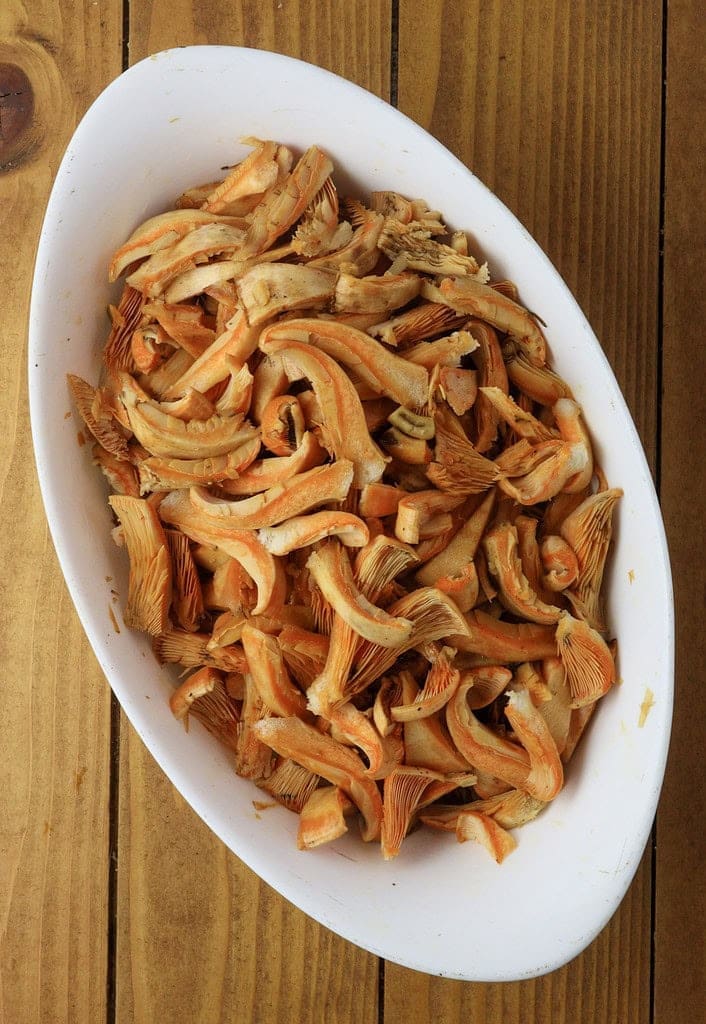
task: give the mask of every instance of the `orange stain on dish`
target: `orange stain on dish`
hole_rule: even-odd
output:
[[[83,432],[79,430],[77,433],[77,441],[80,447],[84,446],[86,442],[86,438]]]
[[[640,712],[638,722],[639,729],[643,727],[652,708],[655,704],[654,693],[648,686],[645,691],[645,695],[640,706]]]
[[[109,616],[114,629],[117,634],[120,634],[121,631],[112,607],[109,604],[108,610]]]

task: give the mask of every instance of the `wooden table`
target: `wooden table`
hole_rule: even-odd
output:
[[[0,7],[0,298],[2,463],[0,636],[3,654],[0,727],[0,1022],[36,1022],[341,1022],[517,1024],[681,1023],[706,1017],[704,823],[706,807],[703,511],[706,422],[702,328],[706,319],[704,190],[705,24],[699,0],[582,2],[575,0],[332,0],[2,0]],[[625,391],[660,490],[671,544],[678,616],[677,698],[671,757],[653,839],[618,914],[586,952],[565,968],[537,981],[503,985],[467,984],[435,979],[380,961],[327,932],[279,898],[222,846],[175,793],[121,716],[86,642],[58,570],[38,492],[27,417],[25,335],[35,245],[49,188],[68,137],[87,105],[128,63],[168,46],[210,42],[262,47],[298,56],[338,72],[391,101],[434,133],[495,190],[548,252],[589,317]]]

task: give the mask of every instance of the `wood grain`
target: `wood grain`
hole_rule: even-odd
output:
[[[706,571],[701,553],[704,537],[706,422],[706,399],[703,388],[694,385],[706,374],[706,361],[700,324],[706,316],[706,299],[701,279],[706,239],[706,217],[703,204],[695,199],[703,193],[706,116],[706,33],[701,5],[677,0],[668,6],[664,237],[664,285],[661,498],[670,548],[674,584],[677,633],[676,694],[671,749],[657,826],[655,965],[655,1024],[678,1024],[686,1020],[703,1020],[706,1006],[706,978],[703,967],[706,956],[706,875],[703,868],[706,837],[706,764],[703,756],[706,701],[702,669],[706,660],[704,613],[706,606]]]
[[[499,2],[482,5],[400,0],[398,105],[454,151],[517,215],[552,259],[585,310],[616,372],[654,468],[657,431],[658,296],[661,13],[660,4],[569,3],[557,0]],[[586,952],[562,970],[539,980],[510,985],[473,985],[430,978],[387,964],[385,980],[385,1021],[492,1022],[647,1022],[650,1003],[651,862],[649,850],[617,915]]]
[[[0,8],[0,64],[4,66],[0,127],[0,261],[5,271],[0,300],[0,405],[4,442],[0,451],[0,559],[3,566],[0,617],[4,669],[0,737],[0,1021],[14,1023],[105,1020],[109,734],[109,690],[90,651],[67,594],[49,537],[34,468],[27,409],[26,334],[28,305],[36,242],[46,200],[61,153],[83,109],[120,67],[120,4],[66,6],[57,2],[28,4],[6,0]]]
[[[125,722],[121,746],[116,1018],[122,1024],[168,1019],[195,1021],[245,1020],[260,1024],[289,1021],[370,1024],[377,1020],[378,961],[317,925],[277,895],[225,849],[176,794]],[[334,7],[326,2],[250,2],[228,4],[131,0],[130,59],[135,60],[151,52],[188,41],[258,46],[300,57],[345,75],[384,97],[389,93],[390,4],[374,2]]]

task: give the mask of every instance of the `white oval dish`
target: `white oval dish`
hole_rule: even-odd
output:
[[[67,148],[49,201],[37,255],[30,316],[29,377],[31,419],[39,477],[53,539],[72,598],[99,662],[134,727],[172,782],[215,833],[271,886],[318,921],[371,952],[418,970],[468,980],[502,981],[536,976],[561,966],[585,948],[613,914],[635,872],[651,828],[663,776],[670,730],[673,686],[673,603],[665,537],[651,476],[634,426],[605,356],[579,308],[550,262],[514,216],[459,161],[412,121],[360,88],[317,67],[267,52],[225,47],[187,47],[160,53],[137,64],[110,85],[89,109]],[[354,834],[311,853],[296,850],[297,817],[279,807],[257,814],[252,803],[261,792],[234,775],[227,753],[196,723],[187,737],[167,708],[174,672],[157,666],[146,638],[111,624],[112,587],[126,596],[127,559],[111,542],[105,486],[90,459],[90,445],[80,448],[64,376],[70,371],[96,381],[106,332],[105,306],[119,294],[107,284],[108,257],[139,222],[169,206],[185,187],[212,179],[247,152],[237,139],[250,135],[276,139],[301,149],[315,141],[333,157],[338,181],[361,195],[376,188],[422,197],[454,226],[468,230],[496,277],[513,278],[525,303],[545,319],[553,364],[570,382],[595,438],[598,456],[611,484],[625,489],[609,581],[609,619],[619,639],[621,683],[604,699],[568,774],[567,787],[541,817],[518,832],[519,847],[499,868],[480,847],[421,830],[408,837],[397,860],[384,863],[377,845],[367,846]],[[654,693],[654,706],[641,729],[637,723],[647,687]]]

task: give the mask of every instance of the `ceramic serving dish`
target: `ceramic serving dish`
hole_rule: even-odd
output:
[[[267,882],[312,917],[362,947],[396,962],[434,974],[474,980],[511,980],[538,975],[562,965],[585,947],[615,911],[637,867],[652,824],[663,775],[670,728],[673,678],[673,607],[665,537],[653,485],[637,433],[605,356],[581,311],[546,256],[503,204],[427,132],[374,96],[323,70],[276,54],[228,47],[187,47],[160,53],[136,65],[111,84],[90,108],[67,148],[48,205],[37,256],[30,317],[29,389],[36,458],[46,511],[61,565],[80,618],[107,678],[135,728],[168,777],[213,831]],[[195,722],[188,737],[167,707],[175,673],[157,665],[146,638],[111,623],[112,587],[126,594],[127,558],[112,543],[105,485],[90,459],[90,445],[80,448],[65,381],[67,370],[97,381],[106,328],[105,305],[119,294],[107,284],[108,257],[140,221],[165,208],[189,185],[213,179],[247,152],[237,140],[250,135],[279,140],[300,150],[315,141],[333,158],[340,187],[363,196],[372,189],[394,189],[442,210],[450,225],[468,230],[495,276],[514,279],[524,302],[545,319],[552,360],[584,407],[600,461],[611,484],[624,488],[608,585],[609,619],[619,639],[621,683],[604,699],[568,775],[567,787],[538,819],[518,832],[519,848],[499,867],[482,848],[421,830],[408,837],[397,860],[385,863],[377,846],[365,846],[355,833],[311,853],[296,850],[297,817],[279,807],[257,814],[252,802],[260,793],[234,774],[227,753]],[[655,703],[642,728],[637,723],[647,687]]]

